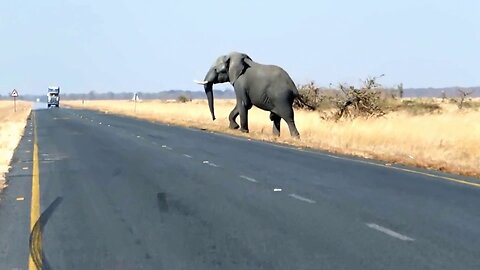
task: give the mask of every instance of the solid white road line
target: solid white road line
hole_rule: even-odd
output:
[[[392,237],[405,241],[414,241],[415,239],[409,237],[396,232],[389,229],[381,226],[374,223],[369,223],[365,224],[370,228],[384,233]]]
[[[240,178],[242,178],[246,180],[251,182],[255,183],[259,182],[255,179],[247,176],[241,175],[240,174]]]
[[[289,196],[298,200],[313,204],[313,203],[317,203],[315,201],[305,197],[292,193],[287,196]]]

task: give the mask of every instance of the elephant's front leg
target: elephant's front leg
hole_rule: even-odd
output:
[[[237,116],[239,115],[239,111],[238,110],[236,105],[230,113],[229,116],[229,123],[230,121],[229,128],[232,129],[238,129],[239,127],[239,126],[236,121]]]
[[[249,132],[248,125],[248,110],[246,106],[245,102],[241,101],[237,103],[237,107],[239,112],[240,118],[240,131],[247,133]]]

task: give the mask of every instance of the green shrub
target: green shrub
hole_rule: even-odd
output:
[[[192,99],[186,96],[182,95],[181,94],[178,98],[177,96],[177,102],[184,103],[192,101]]]

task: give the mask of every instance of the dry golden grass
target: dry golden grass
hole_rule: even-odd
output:
[[[0,101],[0,191],[5,187],[4,178],[5,173],[8,172],[9,166],[11,159],[24,131],[26,123],[27,117],[30,113],[31,109],[31,102],[17,101],[17,112],[14,112],[11,101]]]
[[[441,114],[412,115],[405,112],[397,112],[391,113],[382,118],[346,120],[338,122],[327,121],[320,118],[318,112],[295,111],[296,124],[302,139],[298,141],[290,138],[288,128],[283,120],[281,130],[282,135],[279,139],[271,135],[272,125],[267,112],[254,108],[249,112],[249,134],[243,134],[238,131],[228,129],[228,114],[235,104],[234,100],[215,100],[217,121],[212,121],[206,102],[202,100],[196,100],[188,103],[169,103],[158,101],[144,101],[137,104],[136,113],[134,113],[134,104],[130,101],[85,101],[85,105],[78,101],[66,101],[62,103],[75,107],[80,107],[99,110],[167,123],[202,128],[258,139],[285,143],[297,146],[326,150],[334,152],[384,160],[389,163],[399,163],[441,170],[471,176],[480,176],[480,112],[473,110],[465,110],[460,112],[453,104],[441,103],[444,110]]]

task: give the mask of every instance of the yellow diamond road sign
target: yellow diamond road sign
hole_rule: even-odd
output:
[[[18,97],[18,93],[16,89],[14,89],[11,94],[11,97]]]

